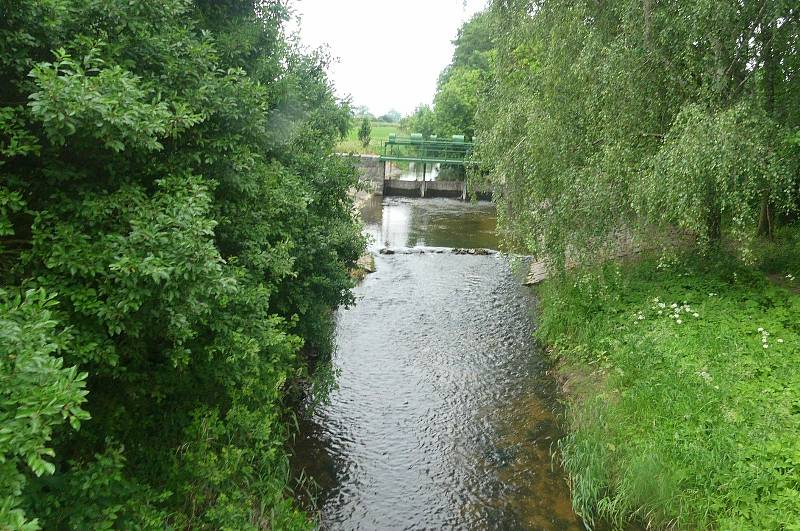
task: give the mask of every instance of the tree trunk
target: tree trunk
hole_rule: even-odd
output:
[[[762,195],[761,204],[761,211],[759,219],[758,231],[758,235],[766,237],[771,239],[773,235],[773,225],[772,212],[769,201],[769,194],[765,191]]]
[[[715,202],[710,208],[707,214],[707,227],[709,242],[716,247],[721,241],[721,228],[722,216],[720,207]]]
[[[764,108],[768,116],[774,119],[775,109],[775,82],[776,66],[774,58],[773,39],[773,20],[768,20],[763,24],[762,31],[763,76]],[[773,222],[768,190],[762,193],[761,204],[761,210],[758,228],[758,235],[772,238],[773,234]]]

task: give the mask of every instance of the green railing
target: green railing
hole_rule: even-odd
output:
[[[408,137],[401,137],[391,134],[388,140],[383,143],[383,152],[380,158],[384,161],[411,162],[437,164],[465,165],[475,163],[470,159],[474,143],[465,141],[463,136],[455,135],[450,139],[440,139],[434,136],[424,140],[421,134],[413,134]]]

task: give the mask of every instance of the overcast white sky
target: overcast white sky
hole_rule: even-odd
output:
[[[295,0],[294,7],[301,20],[301,41],[312,49],[326,44],[338,62],[331,66],[331,76],[339,96],[352,95],[353,105],[367,105],[375,115],[384,114],[393,108],[404,114],[410,114],[419,103],[431,103],[440,71],[450,62],[453,50],[452,42],[461,24],[486,5],[485,0]]]

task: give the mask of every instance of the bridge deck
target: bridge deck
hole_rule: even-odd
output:
[[[435,158],[425,157],[427,158],[408,156],[391,156],[381,155],[379,160],[384,161],[415,162],[422,163],[431,163],[454,164],[464,165],[471,164],[476,164],[478,162],[461,159]]]
[[[412,162],[426,164],[472,165],[476,163],[469,160],[473,147],[472,142],[465,142],[462,136],[455,135],[452,140],[433,138],[425,139],[419,134],[415,134],[408,138],[399,138],[394,135],[390,135],[389,140],[383,143],[383,152],[380,157],[380,161],[401,162]]]

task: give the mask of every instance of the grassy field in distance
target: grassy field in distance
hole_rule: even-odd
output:
[[[358,139],[358,132],[361,124],[361,120],[354,120],[353,124],[346,137],[337,144],[336,152],[343,153],[379,154],[382,148],[383,142],[387,140],[390,133],[401,134],[400,124],[374,121],[371,122],[371,140],[369,145],[365,148]]]

